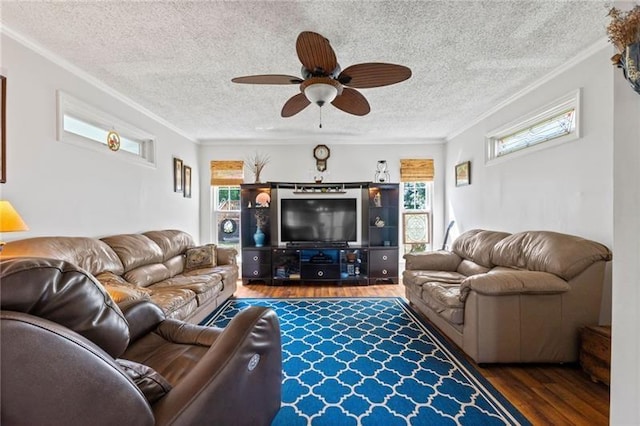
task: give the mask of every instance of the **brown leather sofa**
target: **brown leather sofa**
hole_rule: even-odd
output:
[[[454,241],[451,252],[445,251],[405,254],[406,264],[403,279],[407,298],[467,354],[478,363],[536,362],[574,362],[578,360],[579,329],[586,325],[598,324],[606,262],[612,259],[608,248],[598,243],[575,236],[545,231],[531,231],[514,234],[477,229],[463,233]]]
[[[105,237],[101,239],[84,237],[39,237],[9,242],[4,247],[1,257],[38,257],[64,260],[76,265],[93,275],[103,284],[116,303],[120,304],[138,300],[149,300],[158,305],[167,317],[198,323],[223,302],[233,295],[237,288],[238,268],[235,249],[211,245],[196,247],[193,239],[188,233],[177,230],[160,230],[136,234],[124,234]],[[202,251],[212,251],[212,258],[207,266],[200,266],[196,263],[189,262],[191,253],[200,255]],[[201,260],[202,256],[193,255],[194,259]]]
[[[130,301],[119,308],[92,275],[65,261],[35,258],[0,259],[0,284],[1,388],[0,424],[5,425],[192,425],[210,424],[225,425],[269,425],[279,409],[281,398],[281,345],[279,323],[273,310],[263,307],[251,307],[241,312],[223,329],[204,327],[166,318],[157,305],[143,300]]]

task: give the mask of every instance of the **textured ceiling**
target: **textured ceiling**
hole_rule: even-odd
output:
[[[241,1],[101,1],[15,2],[2,0],[0,14],[3,26],[80,68],[181,130],[187,136],[205,142],[245,139],[292,139],[313,136],[357,140],[446,138],[487,111],[606,37],[607,12],[611,2],[590,0],[572,1]],[[361,62],[389,62],[408,66],[414,74],[409,80],[392,86],[360,90],[371,104],[371,112],[363,118],[347,114],[329,105],[322,109],[323,128],[318,130],[319,110],[314,104],[292,118],[279,117],[284,102],[299,91],[298,86],[241,85],[230,82],[233,77],[256,74],[278,74],[301,75],[295,48],[297,34],[306,30],[318,32],[330,40],[342,68]]]

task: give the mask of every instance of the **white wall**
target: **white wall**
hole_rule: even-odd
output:
[[[389,166],[391,182],[399,182],[399,173],[400,159],[409,158],[433,158],[435,167],[434,190],[436,196],[434,200],[434,216],[433,233],[436,246],[441,244],[443,232],[444,215],[444,146],[442,142],[426,141],[377,141],[371,144],[355,144],[347,142],[337,142],[329,138],[321,139],[317,138],[293,142],[273,141],[261,141],[259,145],[247,143],[225,144],[201,146],[199,155],[201,175],[201,240],[212,240],[211,217],[211,195],[209,164],[210,160],[247,160],[249,156],[257,152],[269,155],[270,161],[262,172],[261,182],[313,182],[315,163],[312,151],[317,144],[325,144],[332,150],[327,163],[327,172],[324,182],[358,182],[373,181],[378,160],[386,160]],[[245,182],[252,183],[255,176],[245,169]]]
[[[154,229],[177,228],[190,232],[197,240],[199,233],[199,176],[197,159],[197,147],[193,142],[123,101],[104,87],[100,88],[90,81],[70,71],[71,66],[60,66],[3,32],[1,42],[2,49],[0,67],[7,80],[7,183],[0,185],[0,198],[11,201],[30,228],[28,232],[6,233],[1,236],[5,241],[46,235],[103,236],[118,233],[138,232]],[[61,90],[155,136],[156,146],[156,168],[146,167],[119,159],[105,148],[104,153],[56,141],[56,90]],[[177,156],[193,167],[193,194],[190,200],[173,191],[172,156]]]
[[[605,48],[506,106],[454,138],[447,144],[447,185],[448,215],[456,221],[458,233],[474,228],[496,229],[511,232],[536,229],[550,230],[578,235],[595,240],[612,247],[613,237],[612,121],[611,114],[613,99],[610,76],[613,71],[609,59],[611,55],[609,48]],[[582,88],[582,137],[576,141],[524,155],[491,165],[485,165],[485,134],[541,107],[578,88]],[[472,163],[472,185],[464,187],[453,186],[455,164],[468,160]]]
[[[610,424],[615,425],[640,425],[640,349],[639,345],[640,327],[640,138],[640,95],[634,92],[624,78],[621,70],[614,70],[614,93],[615,105],[612,113],[614,125],[614,233],[612,347],[611,396]]]

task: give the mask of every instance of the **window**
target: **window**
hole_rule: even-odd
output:
[[[212,209],[213,213],[212,222],[215,226],[215,233],[214,238],[218,245],[235,247],[239,252],[240,248],[240,186],[213,186],[213,204]]]
[[[431,249],[432,245],[431,238],[431,224],[432,204],[433,182],[404,182],[402,185],[403,203],[402,207],[403,219],[403,234],[404,252],[426,251]]]
[[[487,137],[487,163],[518,152],[532,152],[538,149],[550,147],[579,138],[580,98],[580,91],[577,90],[530,114],[502,128],[492,132]]]
[[[107,114],[63,92],[58,92],[58,140],[69,143],[117,155],[120,158],[129,160],[143,164],[154,166],[155,162],[154,140],[151,136],[129,124]],[[120,135],[120,149],[116,152],[110,151],[107,146],[107,135],[112,129]]]
[[[210,162],[210,167],[212,191],[212,222],[213,238],[219,245],[230,246],[240,251],[240,185],[244,180],[244,163],[240,160],[214,160]]]
[[[404,253],[430,250],[432,246],[431,239],[432,198],[434,173],[434,159],[400,159],[400,179],[402,183],[401,189],[403,194],[402,205],[403,229],[402,227],[404,249]]]

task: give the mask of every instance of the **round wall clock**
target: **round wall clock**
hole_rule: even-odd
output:
[[[330,155],[330,150],[327,146],[323,144],[318,144],[313,150],[313,154],[316,161],[316,166],[318,170],[322,172],[326,170],[326,162]]]

